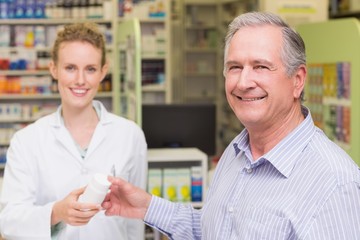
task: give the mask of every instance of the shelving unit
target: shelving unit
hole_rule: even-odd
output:
[[[190,168],[194,166],[201,168],[202,184],[202,200],[206,199],[205,198],[207,189],[208,157],[205,153],[196,148],[165,148],[161,149],[148,149],[148,164],[149,170],[156,168],[158,169],[175,168],[180,169],[186,168]],[[157,231],[155,231],[147,227],[146,235],[145,236],[147,240],[158,240],[163,239],[161,234]],[[204,205],[202,201],[200,202],[188,202],[195,208],[200,208]],[[180,178],[176,180],[180,182]]]
[[[104,18],[97,17],[93,18],[77,18],[76,21],[92,21],[104,26],[105,37],[108,41],[107,49],[110,66],[109,73],[104,81],[96,97],[112,112],[132,119],[141,125],[141,103],[171,103],[172,97],[171,60],[170,56],[171,52],[170,2],[158,0],[150,3],[154,5],[156,11],[164,11],[159,13],[139,12],[137,4],[133,5],[134,14],[130,17],[126,16],[120,16],[120,7],[121,1],[115,0],[105,0],[104,5]],[[18,26],[31,27],[40,26],[45,33],[46,44],[30,46],[17,46],[13,43],[5,46],[0,43],[0,51],[2,56],[19,52],[25,52],[32,56],[33,67],[29,69],[15,70],[0,70],[0,99],[6,104],[17,103],[35,105],[36,109],[43,105],[49,105],[58,106],[60,102],[60,97],[57,91],[56,82],[52,80],[47,68],[47,61],[49,61],[49,54],[58,27],[74,22],[74,18],[59,18],[53,13],[52,18],[0,19],[0,28],[12,28],[12,32]],[[123,83],[120,58],[121,51],[120,46],[121,25],[130,19],[138,19],[140,26],[140,33],[137,37],[139,42],[136,51],[142,49],[152,49],[151,53],[143,51],[140,55],[141,60],[133,69],[140,68],[140,75],[147,74],[141,66],[150,66],[152,84],[133,84],[137,88],[131,90],[131,83]],[[47,84],[41,92],[30,90],[25,94],[21,85],[25,82],[36,82],[19,80],[19,79],[30,78],[36,80],[44,78],[41,84]],[[38,117],[27,117],[24,123],[29,123],[37,119]],[[14,84],[8,90],[6,86],[10,78]],[[152,37],[154,44],[149,46],[148,40]],[[41,53],[47,53],[47,59],[39,58],[43,57]],[[41,63],[41,67],[36,68],[35,62]],[[105,16],[105,4],[107,4],[107,11]],[[122,88],[127,84],[125,93]],[[34,28],[33,37],[37,34]],[[154,62],[157,66],[153,69]],[[109,13],[109,3],[111,5]],[[0,69],[4,69],[1,64]],[[6,123],[2,123],[1,128]]]
[[[171,27],[170,2],[163,0],[157,0],[155,1],[142,1],[136,4],[133,4],[131,12],[124,12],[120,11],[119,22],[129,19],[135,18],[139,19],[141,35],[141,51],[142,85],[142,104],[165,103],[172,103],[172,75],[171,52],[172,54],[171,43],[172,38],[171,31]]]
[[[207,184],[208,162],[208,156],[203,152],[196,148],[161,148],[157,149],[153,148],[148,150],[148,165],[149,169],[156,168],[162,168],[160,169],[169,168],[189,168],[195,166],[201,167],[202,183],[202,198],[204,201],[206,194]],[[202,207],[203,201],[199,202],[190,202],[196,208]]]
[[[56,33],[57,28],[65,24],[74,22],[74,19],[0,19],[0,25],[8,27],[11,33],[20,34],[20,31],[26,30],[23,36],[18,36],[12,37],[12,43],[9,36],[9,45],[0,47],[2,63],[3,65],[7,55],[10,62],[8,66],[19,67],[12,70],[7,70],[2,67],[0,71],[0,90],[1,106],[6,110],[14,110],[14,117],[6,118],[3,111],[2,120],[0,123],[0,130],[10,134],[6,134],[6,139],[2,139],[0,158],[5,159],[6,150],[13,132],[46,114],[55,111],[60,102],[60,97],[57,91],[56,82],[52,79],[47,67],[51,45]],[[119,100],[116,90],[111,88],[113,78],[108,78],[103,81],[108,85],[106,91],[100,91],[96,98],[101,100],[111,111],[118,112],[117,108]],[[83,19],[82,21],[93,21],[107,28],[112,26],[112,20],[96,19]],[[41,27],[42,32],[40,37],[42,42],[37,46],[36,29]],[[112,43],[108,42],[109,57],[112,58]],[[42,52],[47,54],[47,59],[40,59]],[[28,36],[31,40],[30,44],[26,41]],[[28,64],[26,67],[25,60]]]
[[[209,102],[216,103],[217,93],[218,74],[221,67],[221,60],[219,56],[220,35],[218,26],[219,18],[219,5],[218,1],[189,1],[183,0],[182,34],[183,36],[182,45],[183,53],[182,57],[183,61],[182,67],[183,73],[181,81],[183,81],[183,101],[188,103]]]
[[[147,18],[140,18],[142,43],[142,96],[144,104],[155,103],[170,103],[172,98],[171,93],[171,66],[170,62],[171,56],[170,41],[171,43],[170,24],[170,17],[167,15],[153,19]],[[165,7],[167,13],[169,12],[169,4],[166,0]]]
[[[236,136],[240,133],[243,127],[228,104],[225,93],[225,80],[223,74],[224,46],[223,45],[219,47],[219,57],[221,60],[221,69],[218,74],[218,81],[217,102],[218,106],[217,119],[217,127],[219,136],[217,139],[217,147],[219,153],[223,152],[224,150],[233,139]],[[219,13],[220,15],[219,30],[223,43],[227,32],[228,26],[234,18],[240,14],[245,12],[254,10],[254,6],[252,2],[253,1],[222,0],[221,3]]]
[[[342,131],[347,130],[346,135],[348,135],[345,140],[335,138],[334,141],[350,155],[359,166],[360,164],[360,148],[357,146],[360,141],[360,128],[358,123],[360,120],[360,113],[357,107],[360,102],[360,97],[357,93],[360,75],[358,67],[360,63],[360,23],[358,19],[354,18],[345,18],[343,19],[334,19],[324,22],[303,24],[298,26],[297,30],[303,38],[307,48],[307,53],[308,65],[310,66],[309,73],[309,77],[313,74],[311,66],[330,64],[344,63],[349,64],[348,88],[350,92],[346,97],[335,94],[329,97],[322,87],[318,89],[317,93],[320,98],[322,110],[321,113],[325,119],[329,115],[326,110],[330,107],[339,108],[346,108],[349,110],[345,125],[350,125],[349,129],[343,126],[337,124],[345,121],[345,116],[341,116],[337,113],[333,114],[335,127]],[[314,93],[314,89],[309,89],[311,85],[311,79],[310,77],[305,89],[305,99],[309,100],[304,102],[314,113],[318,113],[318,108],[312,108],[319,102],[310,97]],[[339,90],[344,79],[341,78],[339,73],[335,76],[331,76],[335,78],[334,89]],[[321,83],[325,89],[329,82],[329,77],[324,80],[320,77]],[[324,130],[327,130],[329,122],[324,121]],[[312,33],[316,32],[317,37]]]
[[[20,36],[16,37],[11,44],[17,45],[19,46],[4,46],[0,48],[0,51],[5,55],[15,58],[20,59],[17,61],[12,61],[13,65],[21,66],[20,62],[26,60],[28,64],[21,67],[21,69],[5,70],[0,70],[0,83],[2,87],[0,90],[1,98],[11,98],[12,95],[17,99],[21,98],[21,95],[28,94],[21,89],[22,85],[21,79],[18,83],[18,87],[15,92],[8,91],[4,85],[8,79],[7,78],[19,77],[20,79],[24,77],[34,77],[34,80],[41,76],[51,78],[47,68],[47,63],[49,60],[49,56],[45,61],[45,63],[40,66],[40,62],[45,60],[40,59],[39,52],[49,53],[53,41],[58,27],[61,27],[62,25],[74,22],[74,19],[0,19],[0,25],[8,26],[13,33],[18,26],[22,27],[21,31],[27,28],[29,31],[25,33],[30,36]],[[53,89],[54,83],[51,79],[48,79],[47,85],[40,87],[47,87],[47,93],[37,92],[31,92],[31,99],[40,101],[48,99],[52,95],[54,94],[58,96],[57,91]],[[103,98],[108,95],[111,108],[115,110],[116,101],[115,91],[108,89],[104,92],[100,92]],[[78,21],[93,21],[106,28],[110,28],[112,24],[111,20],[97,19],[82,19]],[[36,32],[35,26],[42,27],[42,36],[44,43],[37,45]],[[107,48],[111,59],[112,56],[112,43],[108,42],[109,46]],[[30,46],[26,46],[25,42],[27,37],[31,39]],[[17,42],[22,38],[24,38],[22,43]],[[55,100],[58,97],[54,97]]]
[[[136,122],[141,126],[141,108],[138,106],[141,106],[141,72],[140,29],[140,24],[138,19],[131,19],[129,20],[125,20],[120,23],[118,27],[119,29],[117,38],[119,57],[117,60],[119,61],[119,73],[120,79],[115,83],[120,84],[119,92],[121,100],[120,115]]]

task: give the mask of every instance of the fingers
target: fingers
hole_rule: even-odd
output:
[[[73,190],[71,193],[71,194],[75,195],[79,195],[83,194],[83,193],[85,190],[86,186],[83,187],[78,189]]]
[[[68,224],[75,226],[78,226],[85,225],[91,220],[93,216],[99,212],[99,210],[97,209],[95,210],[89,210],[85,211],[81,210],[76,210],[70,215],[68,220],[69,220]]]
[[[69,224],[72,225],[84,225],[88,223],[91,219],[95,215],[101,210],[101,206],[97,204],[81,203],[76,202],[73,207],[69,212],[69,218],[68,216]]]
[[[97,211],[101,210],[101,205],[92,203],[87,203],[75,202],[73,208],[74,206],[74,209],[82,211],[86,211],[93,210]]]
[[[69,198],[70,196],[73,200],[78,201],[79,198],[81,194],[83,194],[85,190],[86,186],[81,188],[73,190],[69,195]]]
[[[121,178],[118,177],[108,176],[108,179],[112,184],[117,185],[122,185],[126,183],[126,181]]]
[[[52,225],[53,225],[61,221],[63,221],[68,224],[76,226],[87,224],[93,216],[101,210],[101,206],[99,204],[89,203],[82,203],[77,201],[79,196],[82,194],[85,188],[80,188],[73,191],[66,197],[62,200],[54,204],[53,208],[51,221]]]
[[[105,202],[103,202],[102,205],[103,209],[107,210],[107,209],[111,208],[112,205],[111,202],[107,201]]]

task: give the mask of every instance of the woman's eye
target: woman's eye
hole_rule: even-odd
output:
[[[72,71],[75,70],[75,67],[73,66],[67,66],[64,68],[68,71]]]
[[[91,73],[96,72],[97,69],[94,67],[89,67],[88,66],[87,71]]]

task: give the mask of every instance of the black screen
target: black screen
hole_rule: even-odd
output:
[[[142,126],[146,139],[149,148],[180,147],[195,147],[201,150],[210,156],[215,154],[216,149],[215,145],[216,123],[216,108],[214,104],[153,104],[155,105],[144,104],[142,107]]]

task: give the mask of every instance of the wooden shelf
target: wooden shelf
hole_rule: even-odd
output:
[[[48,75],[50,74],[48,70],[1,70],[0,73],[0,75],[13,76],[31,76],[44,75]]]
[[[336,14],[331,14],[330,13],[329,18],[333,19],[340,18],[346,18],[351,17],[360,18],[360,11],[349,11],[345,12],[340,12]]]

